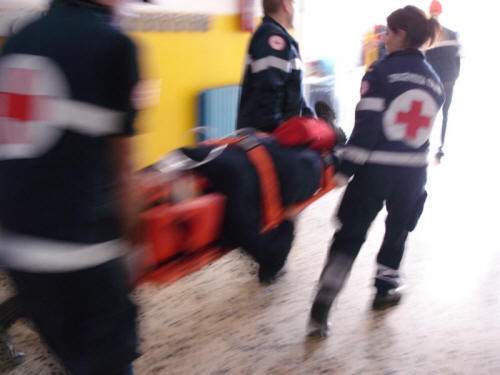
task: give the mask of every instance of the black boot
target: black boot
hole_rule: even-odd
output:
[[[438,163],[440,163],[442,158],[444,157],[444,153],[441,147],[440,147],[436,154],[435,153],[435,158]]]
[[[6,353],[7,359],[17,364],[24,358],[24,352],[19,351],[15,349],[6,330],[4,328],[0,328],[0,345],[1,347],[0,352],[3,351]]]
[[[374,298],[372,306],[373,310],[380,310],[398,305],[402,297],[402,290],[403,288],[400,275],[398,271],[390,268],[383,265],[379,264],[377,268],[377,273],[375,279],[375,285],[377,292]]]
[[[9,336],[7,331],[11,325],[23,316],[20,297],[17,295],[12,297],[0,304],[0,344],[2,347],[1,351],[5,352],[8,359],[17,363],[24,357],[24,353],[20,351],[15,350]]]
[[[402,295],[400,288],[392,288],[394,289],[382,290],[378,290],[374,298],[372,306],[373,310],[381,310],[397,305],[401,301]]]

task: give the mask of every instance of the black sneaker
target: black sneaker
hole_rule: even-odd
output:
[[[388,308],[397,305],[400,301],[402,297],[401,288],[394,288],[387,290],[378,290],[374,298],[372,306],[372,310],[380,310]]]
[[[10,361],[12,365],[16,366],[24,359],[25,353],[15,349],[12,343],[5,327],[0,327],[0,357],[5,356],[6,360]]]
[[[435,158],[438,163],[442,161],[440,160],[444,157],[444,153],[440,148],[436,154],[435,153]]]

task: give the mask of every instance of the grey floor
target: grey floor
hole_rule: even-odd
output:
[[[257,282],[255,264],[240,251],[234,251],[200,271],[166,287],[147,285],[137,290],[134,296],[141,309],[140,328],[142,357],[135,362],[136,374],[201,374],[333,374],[337,375],[360,374],[447,374],[500,375],[500,247],[498,243],[498,184],[492,164],[496,142],[483,136],[489,117],[479,114],[470,115],[471,108],[485,103],[457,95],[454,118],[457,124],[449,134],[450,147],[442,165],[429,167],[429,198],[421,222],[409,239],[402,269],[407,284],[406,293],[401,305],[383,313],[370,311],[375,256],[383,234],[385,213],[379,215],[355,264],[350,279],[332,312],[332,335],[323,341],[306,339],[305,327],[314,289],[335,224],[330,220],[342,192],[336,190],[308,208],[299,219],[297,235],[290,257],[287,273],[275,285],[264,287]],[[7,373],[14,375],[61,374],[58,365],[42,346],[36,334],[24,323],[17,323],[11,331],[15,344],[26,352],[26,362]],[[4,280],[0,284],[0,301],[7,296],[9,292]],[[465,92],[465,81],[460,85]]]

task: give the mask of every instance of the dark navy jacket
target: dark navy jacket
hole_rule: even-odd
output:
[[[0,62],[0,116],[0,226],[12,232],[48,239],[88,244],[99,243],[120,237],[115,196],[116,178],[110,152],[110,137],[132,134],[134,111],[131,106],[131,94],[138,79],[135,47],[132,41],[110,23],[111,17],[109,9],[96,4],[91,7],[60,3],[52,7],[46,15],[27,26],[6,42]]]
[[[436,44],[431,48],[426,51],[426,58],[438,75],[442,82],[450,81],[454,81],[457,79],[460,72],[460,47],[457,33],[445,28],[443,28]]]
[[[444,92],[441,82],[420,51],[412,49],[395,52],[376,62],[369,68],[362,81],[361,90],[361,98],[356,108],[355,125],[352,133],[341,155],[340,172],[349,177],[355,173],[357,169],[366,164],[389,165],[408,167],[425,167],[427,163],[427,156],[429,144],[429,138],[434,120],[444,100]]]
[[[281,123],[294,116],[313,114],[307,106],[303,93],[302,81],[303,77],[303,65],[300,57],[298,44],[285,28],[270,17],[265,16],[262,23],[255,32],[250,42],[241,92],[240,102],[237,123],[237,128],[253,127],[266,132],[271,132]]]

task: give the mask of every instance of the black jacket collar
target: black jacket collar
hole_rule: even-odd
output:
[[[112,11],[111,7],[98,3],[92,0],[54,0],[51,5],[52,7],[56,7],[59,5],[67,5],[85,8],[93,10],[106,15],[110,16],[112,15]]]
[[[419,50],[414,48],[409,48],[407,49],[396,51],[388,55],[387,58],[390,58],[398,56],[412,56],[419,57],[423,59],[424,57],[423,53]]]

